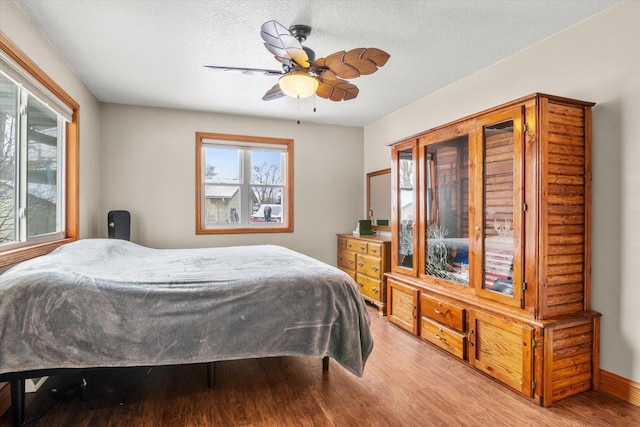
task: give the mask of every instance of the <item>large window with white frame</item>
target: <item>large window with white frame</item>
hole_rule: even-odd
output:
[[[46,253],[61,244],[77,237],[77,116],[78,106],[71,98],[4,35],[0,32],[0,267]]]
[[[65,120],[29,92],[0,72],[0,133],[3,137],[0,141],[0,245],[7,246],[34,241],[57,239],[64,237],[64,149]]]
[[[276,232],[288,232],[293,230],[292,170],[293,140],[285,139],[206,133],[196,133],[197,169],[197,201],[196,212],[197,234]]]

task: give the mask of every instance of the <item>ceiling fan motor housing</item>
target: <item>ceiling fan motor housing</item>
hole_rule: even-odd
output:
[[[310,34],[311,32],[311,27],[307,25],[299,24],[295,24],[297,25],[292,25],[289,29],[290,33],[301,43],[305,41]]]

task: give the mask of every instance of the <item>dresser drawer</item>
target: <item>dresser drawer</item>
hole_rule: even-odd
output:
[[[420,337],[432,343],[461,359],[465,359],[466,341],[466,336],[429,319],[422,316],[421,321]]]
[[[338,237],[338,250],[343,250],[347,249],[347,238],[345,237]]]
[[[460,332],[465,332],[466,313],[465,309],[452,304],[440,301],[438,299],[425,295],[421,295],[421,315],[433,320]]]
[[[366,274],[368,276],[375,279],[382,279],[382,273],[383,275],[381,259],[380,258],[357,254],[357,262],[356,269],[358,273]]]
[[[363,254],[367,254],[367,242],[361,240],[353,239],[347,239],[347,249],[350,250]]]
[[[368,242],[367,245],[367,254],[373,256],[377,257],[381,257],[383,245],[379,243]]]
[[[375,280],[363,275],[358,273],[356,276],[356,281],[360,289],[361,293],[377,301],[384,301],[385,299],[384,289],[382,289],[382,282],[378,280]]]
[[[356,267],[356,253],[349,251],[338,251],[338,266],[344,269],[355,271]]]

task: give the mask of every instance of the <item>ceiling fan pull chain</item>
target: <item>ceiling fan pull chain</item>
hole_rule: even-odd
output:
[[[297,99],[297,110],[298,118],[297,123],[299,126],[300,122],[300,97],[298,94]]]
[[[315,114],[316,110],[316,94],[314,91],[313,99],[314,105],[313,111]]]

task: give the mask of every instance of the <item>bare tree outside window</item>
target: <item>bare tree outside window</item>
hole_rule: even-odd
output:
[[[260,185],[254,187],[254,192],[260,204],[279,204],[281,201],[281,187],[269,187],[272,185],[280,186],[282,182],[279,165],[273,164],[268,164],[266,161],[261,164],[252,166],[252,183]]]
[[[217,171],[216,173],[215,171],[216,167],[215,165],[207,164],[206,167],[206,179],[210,179],[218,175]]]
[[[15,133],[16,120],[14,115],[4,111],[0,111],[0,133],[1,137],[0,144],[0,243],[13,242],[15,239]]]

